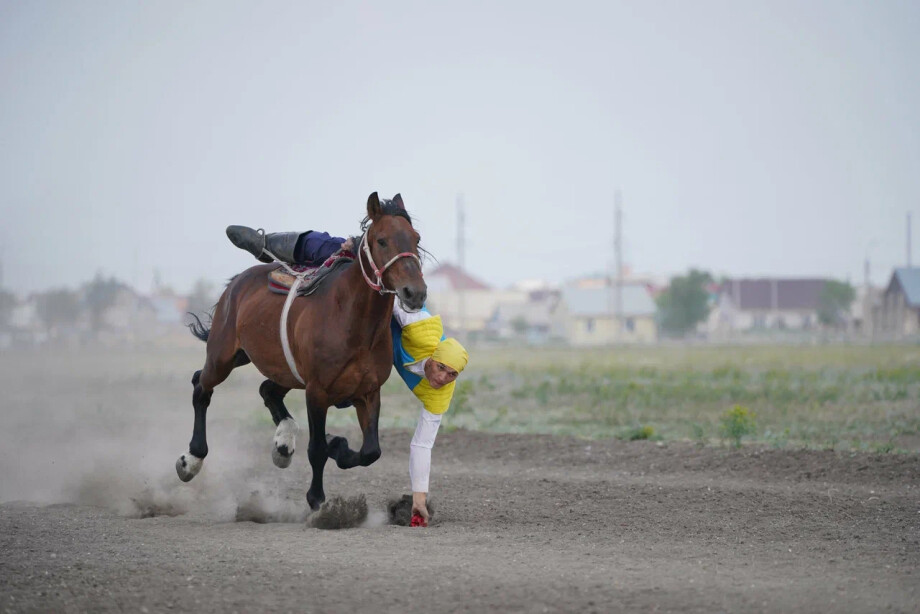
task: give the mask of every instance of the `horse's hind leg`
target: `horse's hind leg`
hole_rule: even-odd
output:
[[[358,466],[368,466],[377,460],[381,455],[378,436],[378,424],[380,405],[380,396],[379,389],[370,393],[364,398],[355,398],[354,403],[359,423],[363,436],[363,442],[360,451],[354,451],[349,448],[347,439],[340,436],[328,437],[328,456],[336,461],[339,468],[346,469]]]
[[[275,465],[281,469],[290,466],[295,447],[296,434],[299,429],[298,425],[288,411],[283,402],[284,397],[291,389],[279,385],[270,380],[265,380],[260,387],[259,392],[271,414],[274,422],[277,426],[273,442],[272,458]]]
[[[250,362],[244,351],[240,350],[234,352],[228,360],[213,359],[209,354],[204,369],[195,372],[192,379],[193,389],[194,426],[188,452],[181,454],[176,463],[176,470],[179,477],[183,482],[188,482],[198,474],[208,453],[208,448],[206,436],[206,416],[213,392],[214,387],[224,381],[235,367]]]

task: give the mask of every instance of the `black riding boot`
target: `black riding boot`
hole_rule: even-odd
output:
[[[226,234],[234,245],[251,253],[262,262],[270,263],[274,261],[265,251],[270,252],[280,260],[291,264],[295,263],[295,250],[298,240],[303,233],[296,232],[274,233],[265,234],[245,226],[232,225],[227,227]]]

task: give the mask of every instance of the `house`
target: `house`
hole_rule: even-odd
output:
[[[711,310],[705,329],[711,333],[744,332],[756,330],[807,330],[817,327],[820,294],[828,280],[819,278],[759,278],[755,279],[730,279],[723,283],[715,307]]]
[[[538,290],[529,293],[528,301],[515,301],[499,303],[488,324],[489,336],[502,340],[517,340],[536,345],[565,340],[565,310],[560,291]]]
[[[862,285],[856,288],[856,295],[848,313],[849,332],[854,334],[871,336],[876,332],[883,295],[883,289],[872,286]]]
[[[571,345],[579,346],[602,345],[617,343],[653,343],[657,340],[656,305],[645,283],[621,282],[619,295],[620,315],[617,314],[617,287],[606,280],[586,280],[565,286],[562,291],[561,302],[564,310],[566,338]]]
[[[876,324],[879,332],[899,337],[915,335],[920,331],[920,267],[896,268],[882,296]]]
[[[139,294],[131,287],[122,284],[115,293],[112,303],[98,314],[98,328],[95,332],[96,338],[106,343],[113,344],[128,342],[148,341],[158,336],[160,332],[157,326],[157,311],[150,299]]]
[[[425,273],[425,279],[428,289],[427,307],[432,313],[440,315],[447,333],[480,337],[486,335],[488,326],[497,306],[502,303],[525,302],[528,298],[528,293],[521,290],[505,290],[495,289],[470,275],[457,266],[448,263],[441,265],[433,271]]]
[[[37,307],[36,295],[31,295],[25,300],[16,300],[10,309],[8,317],[0,333],[0,350],[5,350],[14,347],[28,347],[42,343],[47,339],[48,334],[39,317]]]

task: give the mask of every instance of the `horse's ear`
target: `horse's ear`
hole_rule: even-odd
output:
[[[393,198],[392,200],[400,210],[405,210],[405,206],[400,194],[396,194]]]
[[[372,221],[379,217],[382,213],[380,202],[376,191],[369,196],[367,203],[367,216]]]

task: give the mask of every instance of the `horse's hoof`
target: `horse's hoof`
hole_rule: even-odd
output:
[[[295,448],[295,444],[296,434],[299,428],[294,420],[290,418],[286,418],[280,422],[276,430],[273,442],[272,458],[275,465],[280,468],[285,468],[290,466]]]
[[[306,496],[309,507],[314,511],[318,510],[322,504],[325,500],[325,496],[323,492],[318,496],[314,495],[312,489],[308,491]]]
[[[184,482],[188,482],[198,474],[203,464],[203,458],[199,458],[187,452],[179,456],[176,465],[176,470],[179,478]]]
[[[281,448],[275,447],[272,451],[272,459],[277,468],[285,468],[289,467],[292,461],[292,455],[287,454],[287,448],[282,446]]]

